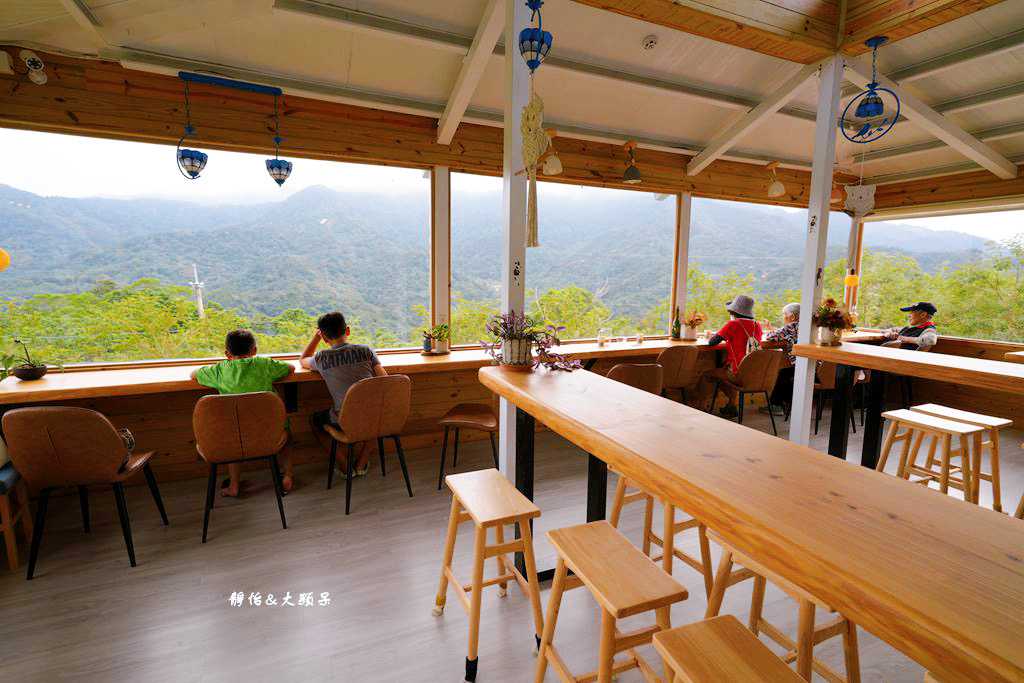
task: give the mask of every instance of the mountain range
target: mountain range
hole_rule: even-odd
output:
[[[170,200],[43,197],[0,184],[0,245],[11,254],[12,266],[0,275],[0,298],[19,299],[37,294],[84,291],[107,279],[122,284],[149,276],[167,283],[188,284],[192,264],[197,263],[208,301],[243,312],[276,315],[291,307],[313,313],[335,308],[355,312],[362,322],[394,331],[403,339],[419,320],[412,306],[428,302],[429,198],[425,192],[376,194],[311,186],[278,203],[212,206]],[[602,300],[616,315],[639,317],[670,292],[675,202],[654,200],[652,194],[592,190],[579,193],[552,192],[540,184],[539,205],[541,247],[527,251],[527,287],[541,290],[575,284],[603,293]],[[755,293],[799,286],[806,214],[741,203],[695,199],[691,219],[690,261],[709,273],[755,274]],[[470,299],[497,299],[501,276],[501,193],[456,193],[452,200],[452,290]],[[978,257],[986,240],[965,233],[930,230],[916,225],[873,223],[865,231],[866,248],[908,253],[929,271]],[[829,258],[845,255],[849,218],[833,213],[830,223]]]

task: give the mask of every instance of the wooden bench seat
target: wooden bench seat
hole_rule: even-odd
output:
[[[720,683],[731,681],[750,683],[784,683],[803,682],[802,678],[788,666],[732,615],[724,615],[654,634],[653,646],[672,669],[677,683]]]
[[[487,527],[510,522],[524,517],[529,518],[540,516],[541,511],[535,504],[524,496],[495,468],[446,476],[445,482],[464,507],[469,516],[478,526]]]

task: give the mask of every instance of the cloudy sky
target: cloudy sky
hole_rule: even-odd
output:
[[[421,170],[298,159],[292,174],[283,187],[278,187],[266,173],[263,156],[213,150],[200,180],[191,182],[181,176],[175,163],[175,150],[167,146],[13,130],[0,128],[0,146],[8,160],[16,159],[18,163],[7,163],[0,171],[0,183],[43,196],[136,198],[149,197],[212,203],[255,203],[281,200],[311,185],[379,192],[425,191],[428,186]],[[904,221],[940,230],[958,230],[990,239],[1005,239],[1024,231],[1024,210]],[[493,191],[501,182],[493,178],[461,175],[457,185],[459,191]],[[568,194],[587,191],[575,186],[553,185],[551,190]]]

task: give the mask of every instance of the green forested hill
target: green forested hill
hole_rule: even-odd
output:
[[[413,306],[427,303],[429,206],[427,196],[347,192],[312,186],[279,203],[242,206],[207,206],[174,201],[47,198],[0,185],[0,245],[12,254],[12,266],[0,275],[0,298],[19,299],[39,294],[88,291],[100,283],[123,285],[142,278],[156,278],[167,284],[187,284],[192,263],[198,264],[208,301],[250,315],[275,316],[290,308],[312,314],[334,308],[353,313],[366,327],[385,329],[406,340],[419,321]],[[528,251],[527,286],[538,292],[574,284],[596,293],[615,315],[638,319],[669,294],[675,201],[654,201],[651,194],[588,192],[581,196],[547,192],[542,184],[540,196],[540,248]],[[755,296],[798,286],[803,248],[804,214],[731,203],[695,200],[689,257],[709,274],[752,273]],[[471,299],[496,300],[500,277],[501,197],[496,193],[466,194],[453,197],[453,291]],[[930,231],[913,225],[868,230],[867,247],[911,253],[927,272],[976,257],[985,241],[962,233]],[[836,213],[831,224],[830,259],[844,253],[849,219]]]

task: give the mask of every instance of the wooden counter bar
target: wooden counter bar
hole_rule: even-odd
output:
[[[1024,681],[1024,523],[962,502],[681,405],[585,371],[515,373],[494,366],[479,370],[482,383],[584,450],[701,520],[768,568],[831,605],[857,623],[946,680]]]
[[[882,439],[882,421],[880,416],[884,409],[885,387],[888,373],[964,385],[1024,397],[1024,365],[988,359],[859,344],[843,344],[831,348],[812,344],[794,345],[793,354],[813,360],[832,362],[838,365],[829,441],[829,453],[845,459],[848,424],[845,419],[851,386],[852,368],[872,369],[868,396],[861,464],[873,469],[877,461]]]
[[[1019,363],[1024,364],[1024,351],[1015,351],[1013,352],[1007,352],[1004,357],[1005,361]]]

